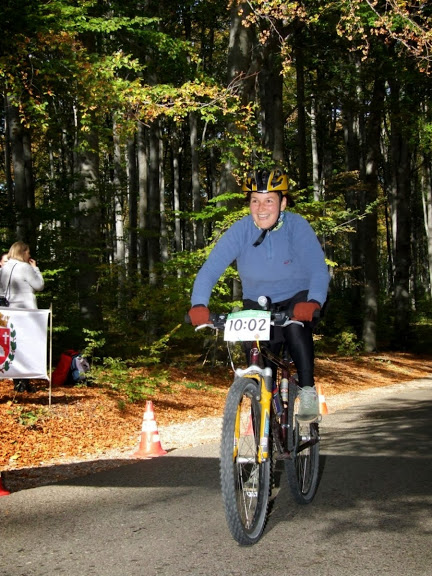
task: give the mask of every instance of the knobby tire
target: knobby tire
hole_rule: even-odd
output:
[[[261,464],[257,461],[261,412],[261,407],[258,400],[259,394],[259,387],[257,381],[251,378],[238,378],[233,383],[227,396],[222,427],[221,451],[220,456],[220,477],[222,494],[226,518],[229,529],[234,539],[241,545],[252,545],[260,539],[266,523],[270,492],[271,458]]]

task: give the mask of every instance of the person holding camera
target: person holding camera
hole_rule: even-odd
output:
[[[13,309],[38,309],[35,293],[44,289],[44,280],[38,267],[35,260],[31,257],[29,245],[21,241],[17,241],[9,249],[7,262],[1,267],[0,274],[0,294],[4,294],[9,302],[9,307]],[[14,379],[14,389],[20,392],[31,391],[30,382],[24,379]]]

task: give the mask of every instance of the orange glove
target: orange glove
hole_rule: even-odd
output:
[[[210,324],[210,311],[206,306],[202,305],[196,305],[190,309],[188,314],[192,325],[196,326],[204,324]]]
[[[307,321],[311,322],[313,318],[315,311],[322,309],[319,303],[315,301],[310,301],[308,302],[300,302],[295,304],[293,312],[293,320],[302,321]]]

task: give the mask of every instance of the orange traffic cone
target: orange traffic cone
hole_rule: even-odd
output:
[[[162,448],[160,441],[156,422],[154,416],[153,405],[152,401],[147,401],[143,419],[141,438],[139,448],[132,456],[136,458],[149,458],[164,455],[168,453]]]
[[[10,492],[4,489],[2,484],[1,475],[0,476],[0,497],[3,496],[9,495],[10,493]]]
[[[328,409],[325,398],[324,393],[323,395],[321,384],[316,384],[316,389],[318,394],[319,400],[319,411],[321,415],[325,415],[328,414]]]

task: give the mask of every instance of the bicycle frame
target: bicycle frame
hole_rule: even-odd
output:
[[[250,361],[247,368],[236,368],[234,371],[234,378],[250,378],[256,381],[259,385],[259,396],[258,400],[261,407],[261,413],[262,415],[259,436],[259,449],[257,457],[259,463],[265,462],[271,457],[269,443],[271,419],[271,411],[273,391],[273,376],[271,367],[260,368],[259,363],[260,357],[263,357],[275,364],[281,371],[281,377],[289,379],[291,371],[289,361],[272,352],[266,347],[260,348],[259,342],[255,341],[250,351]],[[282,436],[283,451],[279,457],[283,459],[291,457],[290,451],[287,447],[286,441],[287,427],[287,410],[285,405],[284,407],[279,424]],[[311,447],[316,441],[302,443],[299,452]],[[281,326],[286,326],[291,323],[303,325],[302,323],[295,320],[286,319],[285,324],[277,324]],[[196,330],[207,327],[215,327],[211,324],[197,327]],[[226,318],[225,314],[220,316],[224,324]],[[234,456],[236,453],[236,448],[234,445]]]

